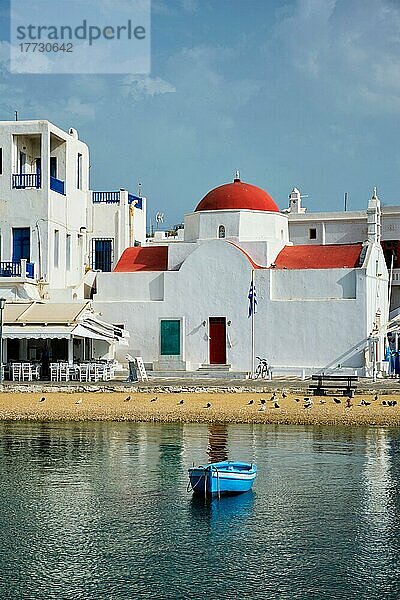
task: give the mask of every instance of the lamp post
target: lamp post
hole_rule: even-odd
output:
[[[3,381],[3,316],[4,308],[6,303],[6,299],[4,298],[0,298],[0,385],[2,385]]]

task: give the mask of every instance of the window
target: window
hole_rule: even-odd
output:
[[[66,237],[66,270],[69,271],[71,267],[71,235],[67,234]]]
[[[57,268],[59,267],[59,230],[54,230],[54,267]]]
[[[225,227],[222,225],[220,225],[218,229],[218,237],[221,238],[225,238]]]
[[[54,178],[57,178],[57,157],[50,157],[50,176]]]
[[[20,151],[19,158],[19,173],[21,174],[25,174],[26,172],[26,153]]]
[[[160,327],[161,346],[160,351],[160,355],[180,355],[180,320],[161,320]]]
[[[316,228],[310,228],[309,231],[309,239],[316,239],[317,237],[317,232]]]
[[[3,151],[1,147],[0,149],[0,175],[4,174],[3,173]]]
[[[19,263],[21,259],[26,259],[28,262],[30,259],[30,228],[13,228],[12,232],[13,236],[13,248],[12,261]]]
[[[78,153],[77,160],[77,189],[81,190],[82,188],[82,154]]]
[[[96,239],[92,239],[91,266],[94,270],[100,270],[104,272],[109,272],[112,270],[113,254],[113,239],[109,238],[98,238]]]

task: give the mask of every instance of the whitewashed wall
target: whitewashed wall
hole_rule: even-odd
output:
[[[160,294],[161,274],[99,274],[94,305],[106,319],[116,323],[124,323],[131,335],[131,348],[150,363],[159,359],[159,319],[183,317],[185,324],[185,354],[182,358],[190,363],[189,368],[194,369],[209,361],[207,327],[209,316],[223,316],[232,323],[228,328],[227,359],[233,370],[246,371],[251,369],[251,321],[248,317],[248,292],[251,279],[251,265],[243,253],[226,241],[216,240],[202,243],[187,258],[179,271],[164,272],[164,292]],[[344,366],[362,369],[364,362],[364,347],[369,333],[368,298],[376,294],[376,279],[366,278],[366,269],[338,269],[290,271],[269,269],[255,271],[258,302],[258,312],[256,316],[256,354],[265,356],[272,365],[314,368]],[[165,300],[151,301],[151,284],[157,291]],[[388,282],[383,281],[381,302],[384,306],[384,290]]]
[[[36,277],[39,273],[39,257],[37,223],[41,234],[42,273],[49,282],[48,291],[58,297],[72,298],[71,287],[77,285],[83,276],[83,262],[78,245],[79,228],[86,226],[86,204],[88,185],[89,155],[87,146],[73,135],[68,134],[47,121],[30,121],[4,122],[0,123],[0,145],[3,149],[3,173],[0,177],[1,237],[1,256],[3,261],[12,260],[12,227],[29,227],[31,232],[31,262],[35,263]],[[28,158],[27,173],[36,171],[34,159],[41,156],[41,188],[12,189],[12,173],[19,173],[18,160],[18,152],[24,138]],[[50,190],[49,173],[49,160],[50,154],[59,156],[58,178],[65,181],[65,196]],[[79,152],[82,156],[82,190],[77,190],[77,158]],[[54,263],[54,229],[59,230],[59,261],[57,268]],[[71,267],[67,270],[66,261],[66,233],[71,234]],[[50,151],[50,139],[53,146],[59,144],[52,154]],[[26,137],[15,138],[16,144],[13,144],[13,135]],[[29,142],[30,136],[35,136],[33,143]]]

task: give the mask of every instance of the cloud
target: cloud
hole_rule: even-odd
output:
[[[176,91],[176,89],[173,85],[159,77],[141,76],[127,75],[129,76],[124,77],[121,83],[122,93],[124,97],[128,96],[128,97],[136,99],[146,96],[155,96],[167,93],[172,93]]]
[[[336,0],[298,0],[291,12],[284,14],[275,29],[274,40],[278,42],[288,63],[303,79],[304,85],[313,84],[318,97],[324,94],[327,102],[346,111],[354,111],[355,106],[360,114],[400,113],[400,6],[388,0],[352,0],[352,2],[340,2]]]
[[[199,8],[199,0],[181,0],[181,5],[184,10],[191,13],[197,12]]]

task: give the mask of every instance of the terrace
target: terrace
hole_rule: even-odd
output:
[[[19,261],[0,261],[0,277],[27,279],[34,279],[35,275],[35,264],[27,261],[28,260],[22,259]]]
[[[92,203],[97,204],[103,203],[110,204],[120,204],[122,198],[122,194],[126,191],[124,190],[117,191],[92,191]],[[138,196],[133,195],[128,192],[128,204],[134,204],[135,208],[141,209],[142,211],[143,205],[142,198]]]

